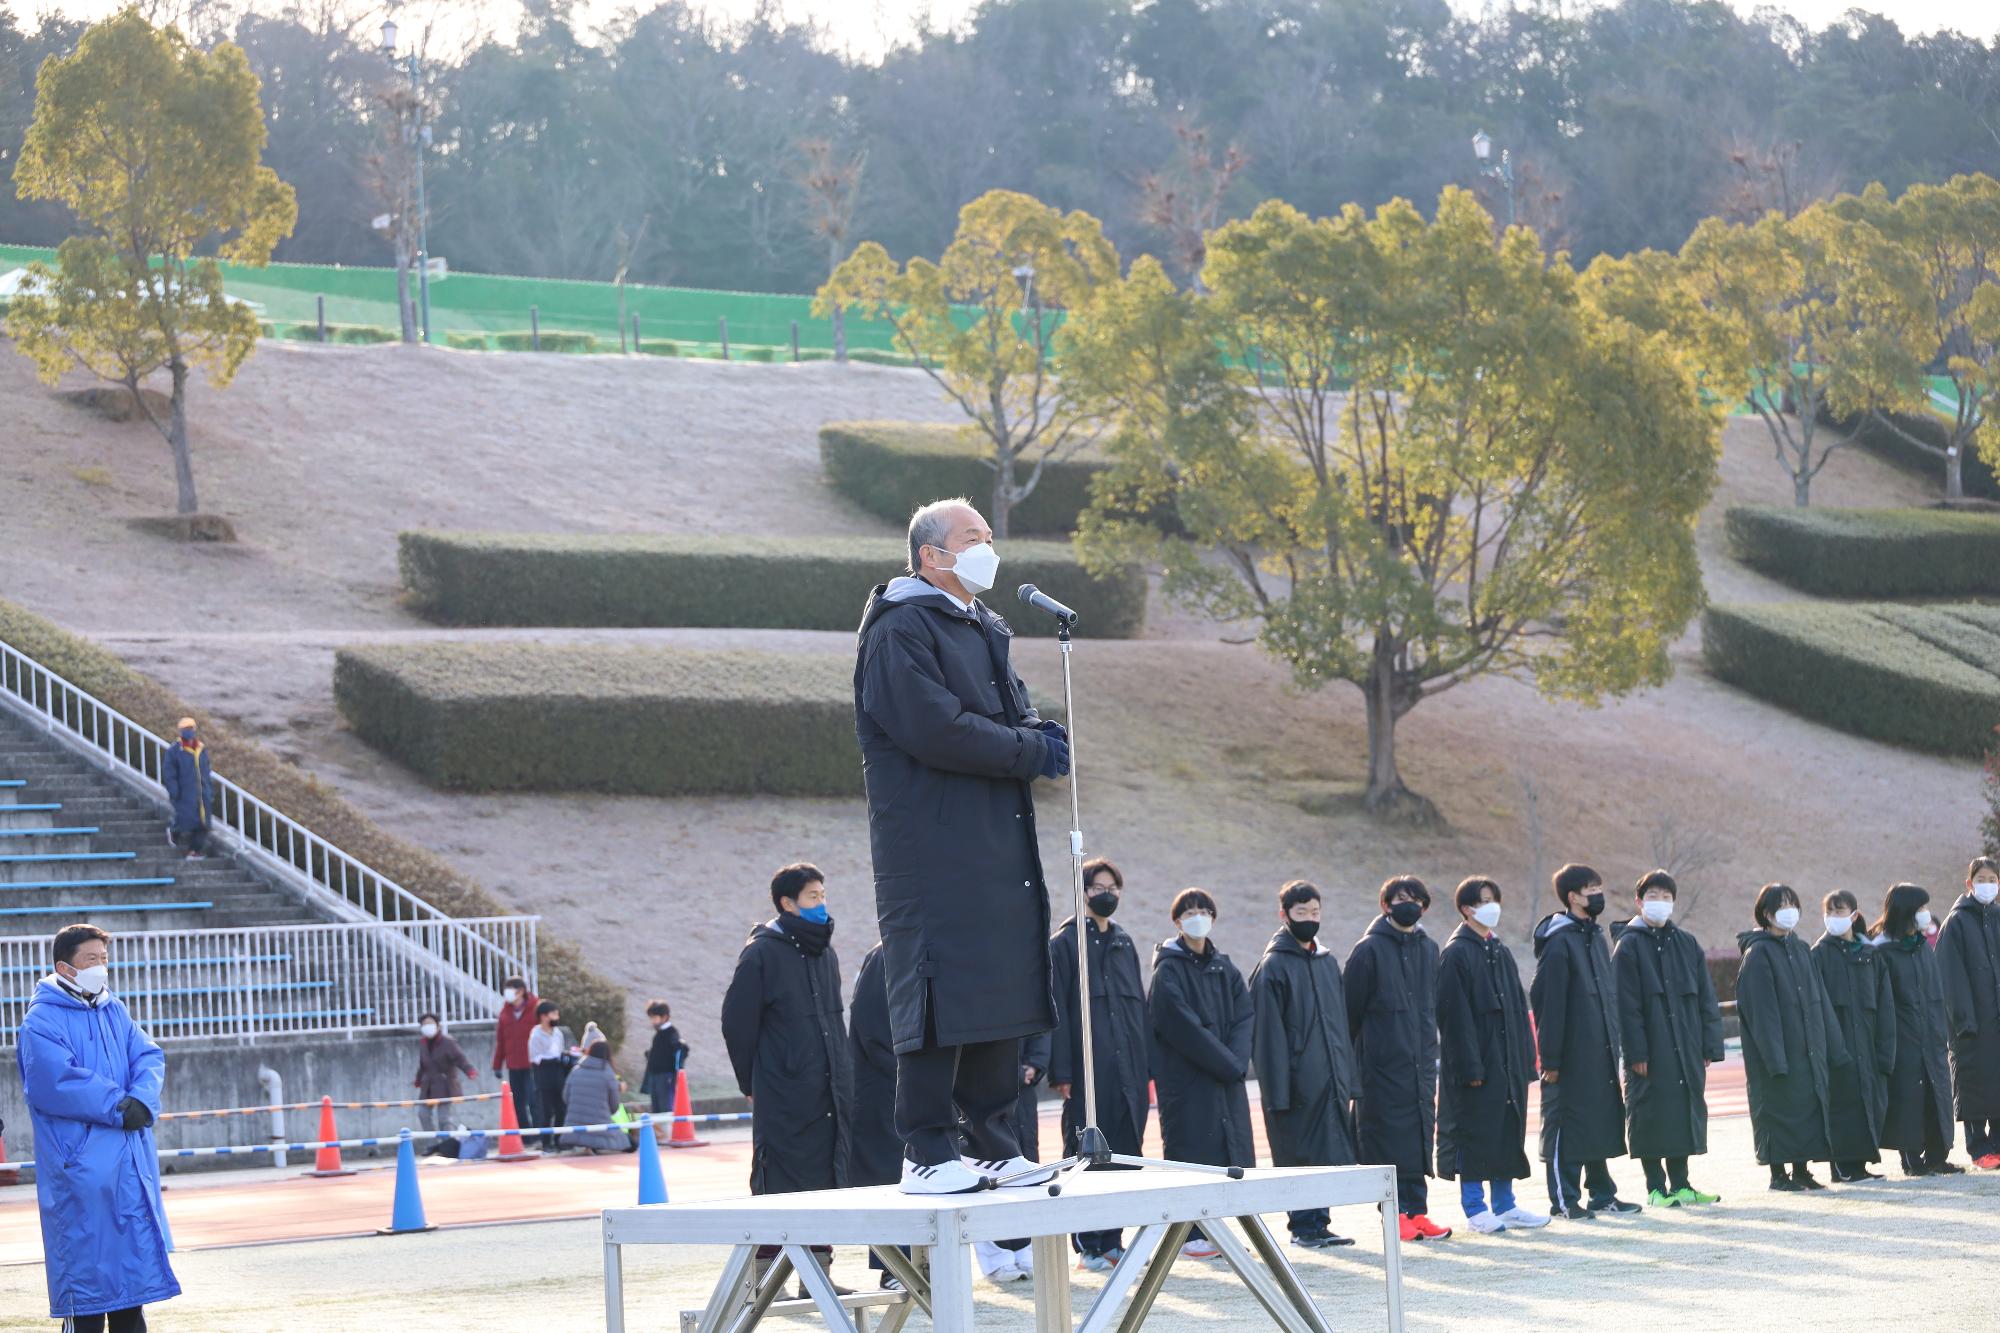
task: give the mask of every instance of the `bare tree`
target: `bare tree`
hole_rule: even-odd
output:
[[[635,235],[631,234],[620,224],[613,239],[617,250],[617,265],[614,276],[617,298],[619,333],[622,351],[639,352],[636,341],[627,349],[628,320],[625,296],[625,285],[634,254],[642,245],[652,221],[651,212],[643,217]]]
[[[1670,808],[1655,821],[1649,836],[1649,850],[1655,866],[1668,872],[1679,884],[1678,903],[1684,915],[1691,914],[1701,895],[1702,887],[1699,883],[1690,884],[1688,879],[1730,860],[1735,854],[1735,845],[1706,823],[1695,819],[1678,809]]]
[[[1524,799],[1524,830],[1529,852],[1529,885],[1537,885],[1543,882],[1546,874],[1545,841],[1541,805],[1542,791],[1538,780],[1530,773],[1523,771],[1518,776]]]
[[[1161,171],[1148,173],[1140,179],[1140,219],[1165,236],[1168,260],[1187,274],[1194,292],[1205,295],[1202,272],[1206,256],[1206,237],[1221,223],[1229,189],[1249,164],[1249,156],[1233,143],[1217,155],[1204,128],[1182,120],[1174,129],[1178,145],[1174,161]]]
[[[1790,220],[1817,201],[1836,194],[1839,181],[1831,173],[1814,169],[1805,159],[1802,140],[1784,140],[1757,144],[1736,136],[1726,148],[1731,172],[1720,202],[1723,215],[1747,225],[1773,211]]]
[[[830,139],[812,138],[798,144],[805,163],[797,178],[808,202],[810,230],[827,244],[829,276],[838,267],[846,254],[867,154],[839,155]],[[847,358],[843,304],[835,303],[831,313],[835,361],[844,362]]]
[[[411,270],[418,257],[421,225],[417,179],[417,154],[423,150],[422,137],[425,110],[422,96],[393,71],[375,94],[381,121],[377,145],[366,160],[364,178],[386,212],[376,217],[376,227],[393,252],[402,342],[412,345],[419,341],[419,326],[412,293]]]

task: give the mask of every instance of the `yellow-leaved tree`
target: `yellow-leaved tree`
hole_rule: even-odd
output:
[[[125,387],[172,448],[181,515],[199,512],[185,412],[188,376],[200,367],[214,384],[226,385],[255,345],[259,323],[249,307],[226,298],[218,260],[261,266],[297,221],[294,192],[260,161],[266,136],[257,80],[239,46],[223,43],[204,53],[173,28],[156,29],[131,7],[87,31],[71,56],[48,59],[39,71],[35,112],[13,176],[19,196],[64,203],[88,231],[62,242],[55,266],[36,264],[6,313],[8,330],[48,384],[75,367]],[[145,380],[161,369],[172,378],[168,420],[162,421],[140,391]]]

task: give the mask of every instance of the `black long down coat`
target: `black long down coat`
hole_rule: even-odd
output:
[[[1620,1085],[1616,979],[1602,929],[1593,921],[1580,921],[1564,912],[1545,917],[1533,930],[1537,969],[1530,988],[1541,1070],[1558,1072],[1558,1083],[1542,1085],[1540,1156],[1548,1162],[1560,1151],[1564,1159],[1583,1163],[1626,1155],[1624,1102]]]
[[[1152,1062],[1159,1103],[1164,1153],[1168,1159],[1222,1166],[1255,1166],[1256,1158],[1246,1081],[1252,1055],[1254,1016],[1248,989],[1237,967],[1209,941],[1197,956],[1177,937],[1155,946],[1148,1008],[1151,1022]]]
[[[1824,934],[1810,949],[1838,1023],[1850,1063],[1829,1072],[1831,1150],[1835,1162],[1875,1161],[1886,1109],[1888,1076],[1896,1060],[1897,1028],[1888,965],[1877,950],[1852,934],[1845,938]]]
[[[890,1030],[882,946],[878,944],[865,953],[855,979],[849,1019],[854,1115],[850,1134],[849,1183],[860,1186],[896,1184],[900,1179],[903,1145],[895,1127],[896,1059]]]
[[[1920,933],[1884,943],[1877,950],[1889,973],[1897,1033],[1896,1053],[1888,1081],[1887,1102],[1880,1142],[1883,1148],[1922,1152],[1925,1147],[1925,1118],[1928,1110],[1940,1140],[1948,1146],[1954,1139],[1953,1102],[1947,1054],[1947,1024],[1940,972],[1933,951]],[[1926,1106],[1922,1084],[1927,1077],[1932,1089],[1931,1105]]]
[[[815,952],[810,941],[784,928],[793,918],[776,918],[754,930],[742,951],[723,1000],[721,1017],[724,1040],[741,1092],[753,1098],[753,1154],[750,1186],[753,1194],[774,1194],[847,1186],[853,1088],[848,1038],[843,1022],[840,969],[836,952],[829,946]]]
[[[1791,1164],[1831,1158],[1830,1075],[1833,1067],[1849,1063],[1840,1026],[1807,945],[1792,932],[1781,935],[1762,929],[1739,934],[1738,943],[1744,954],[1736,988],[1755,1151],[1759,1164]]]
[[[1352,1106],[1358,1087],[1339,963],[1326,948],[1309,951],[1282,928],[1271,939],[1248,981],[1254,1009],[1253,1052],[1272,1163],[1277,1166],[1354,1164],[1358,1161]]]
[[[1942,927],[1936,953],[1950,1035],[1949,1050],[1954,1083],[1955,1119],[1964,1122],[2000,1119],[2000,902],[1983,906],[1969,894],[1958,898]]]
[[[1052,1045],[1052,1033],[1042,1032],[1024,1038],[1021,1043],[1020,1065],[1035,1072],[1032,1080],[1024,1080],[1017,1101],[1014,1124],[1022,1155],[1031,1161],[1040,1161],[1039,1128],[1040,1088],[1046,1084]]]
[[[968,613],[921,579],[900,578],[872,593],[861,622],[855,679],[856,727],[863,758],[879,929],[884,948],[891,1028],[898,1053],[922,1048],[930,1009],[938,1044],[948,1046],[1026,1036],[1054,1026],[1047,948],[1051,915],[1039,852],[1030,782],[1042,769],[1049,742],[1009,657],[1012,634],[1006,622],[978,603]]]
[[[1707,1063],[1721,1061],[1725,1054],[1721,1014],[1702,948],[1692,935],[1670,923],[1655,928],[1639,918],[1612,926],[1621,1047],[1624,1062],[1629,1152],[1644,1159],[1706,1154],[1708,1114],[1705,1097]],[[1636,1063],[1648,1066],[1643,1078],[1632,1069]]]
[[[1140,1154],[1149,1111],[1148,1087],[1150,1071],[1147,1005],[1136,946],[1129,934],[1113,920],[1101,931],[1092,923],[1089,935],[1091,984],[1090,1006],[1095,1078],[1096,1118],[1114,1152]],[[1071,1087],[1063,1118],[1067,1146],[1074,1148],[1073,1135],[1083,1122],[1082,1039],[1079,999],[1076,919],[1067,918],[1046,946],[1055,982],[1057,1020],[1051,1042],[1048,1082]]]
[[[1483,938],[1469,925],[1461,924],[1448,940],[1440,955],[1436,1004],[1440,1061],[1435,1173],[1443,1179],[1525,1179],[1532,1173],[1524,1150],[1528,1087],[1537,1070],[1526,997],[1512,952],[1496,935]]]
[[[1439,947],[1420,927],[1405,933],[1385,916],[1377,916],[1351,951],[1343,971],[1344,991],[1359,1084],[1355,1108],[1360,1160],[1431,1174],[1436,1101],[1438,1046],[1435,1008]]]

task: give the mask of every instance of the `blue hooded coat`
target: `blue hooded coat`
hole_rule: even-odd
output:
[[[212,772],[206,746],[198,741],[190,752],[177,738],[162,753],[160,778],[172,808],[171,828],[177,833],[186,833],[208,826],[214,809]]]
[[[181,1292],[170,1265],[152,1128],[127,1131],[117,1104],[129,1095],[158,1117],[165,1065],[162,1049],[139,1029],[122,1003],[107,991],[87,1002],[50,977],[40,980],[20,1029],[17,1056],[35,1138],[36,1180],[43,1235],[51,1318],[111,1312],[164,1300]]]

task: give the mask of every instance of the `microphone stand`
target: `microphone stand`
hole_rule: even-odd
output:
[[[1073,698],[1072,667],[1074,612],[1056,616],[1062,672],[1064,706],[1070,749],[1069,791],[1071,815],[1069,842],[1078,956],[1078,1006],[1082,1048],[1083,1124],[1078,1128],[1076,1152],[1052,1164],[1035,1164],[1032,1169],[995,1181],[998,1186],[1055,1173],[1047,1188],[1051,1197],[1062,1193],[1061,1177],[1074,1170],[1117,1165],[1130,1168],[1165,1168],[1222,1175],[1232,1179],[1244,1179],[1244,1167],[1224,1167],[1126,1155],[1113,1152],[1097,1121],[1088,936],[1089,928],[1083,869],[1084,857],[1078,785],[1078,730]]]

